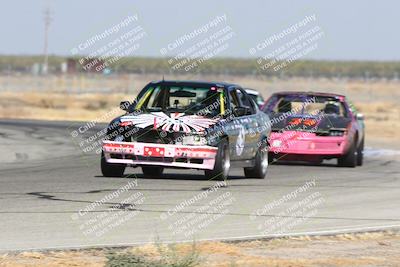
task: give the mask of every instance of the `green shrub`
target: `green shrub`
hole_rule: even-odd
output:
[[[196,251],[195,245],[193,245],[192,250],[188,253],[184,255],[180,255],[176,250],[175,245],[170,245],[166,247],[158,246],[158,250],[160,255],[159,259],[149,259],[143,256],[133,254],[128,252],[122,253],[114,253],[107,255],[107,260],[106,267],[193,267],[198,266],[200,261],[198,253]]]

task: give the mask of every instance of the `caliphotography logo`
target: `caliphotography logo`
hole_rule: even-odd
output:
[[[400,63],[398,25],[400,3],[393,0],[366,3],[359,1],[226,1],[109,1],[3,0],[1,9],[0,90],[0,267],[29,266],[165,267],[262,266],[373,266],[398,267],[400,260],[400,117]]]

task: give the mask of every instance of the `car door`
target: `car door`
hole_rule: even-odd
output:
[[[237,87],[229,89],[229,99],[231,111],[234,113],[230,122],[227,128],[229,137],[230,145],[230,152],[231,160],[238,161],[252,158],[252,151],[250,143],[254,141],[254,136],[249,136],[249,130],[251,126],[252,116],[254,112],[249,105],[247,97],[248,97],[241,88]],[[234,112],[236,107],[246,107],[249,113],[240,115]]]
[[[241,159],[244,151],[244,139],[245,129],[243,125],[241,124],[240,119],[234,112],[235,108],[240,107],[241,103],[238,95],[237,94],[237,90],[234,86],[228,89],[228,96],[229,108],[232,115],[228,121],[225,130],[229,137],[230,159],[233,161]]]
[[[241,159],[250,159],[254,158],[257,151],[257,146],[260,139],[260,133],[258,130],[259,125],[259,121],[257,117],[257,110],[253,102],[250,97],[242,88],[238,88],[237,91],[241,106],[248,108],[248,112],[245,116],[241,116],[239,119],[240,124],[244,127],[245,136],[244,137],[244,149]]]

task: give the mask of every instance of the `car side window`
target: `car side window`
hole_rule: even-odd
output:
[[[239,98],[238,97],[235,90],[231,90],[229,94],[230,96],[230,103],[232,110],[235,108],[240,106]]]
[[[241,106],[246,107],[248,107],[250,110],[251,114],[254,114],[255,112],[254,107],[251,103],[251,99],[250,101],[249,96],[240,89],[237,89],[237,93],[239,97],[241,102]]]
[[[347,100],[347,105],[349,110],[353,115],[354,116],[356,116],[357,112],[358,113],[356,108],[353,103],[349,100]],[[347,111],[345,108],[346,112],[346,117],[348,117],[351,115],[347,113],[350,113],[348,112]],[[344,103],[343,104],[344,106]]]
[[[250,97],[249,100],[250,100],[251,108],[255,111],[252,113],[256,113],[259,109],[255,101],[255,100]]]
[[[348,117],[348,116],[345,106],[343,102],[340,102],[339,109],[340,107],[340,112],[341,116]]]

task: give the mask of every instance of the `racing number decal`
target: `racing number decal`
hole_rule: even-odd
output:
[[[244,149],[245,139],[245,130],[243,126],[239,126],[239,131],[236,143],[236,152],[237,156],[238,156],[242,155]]]

